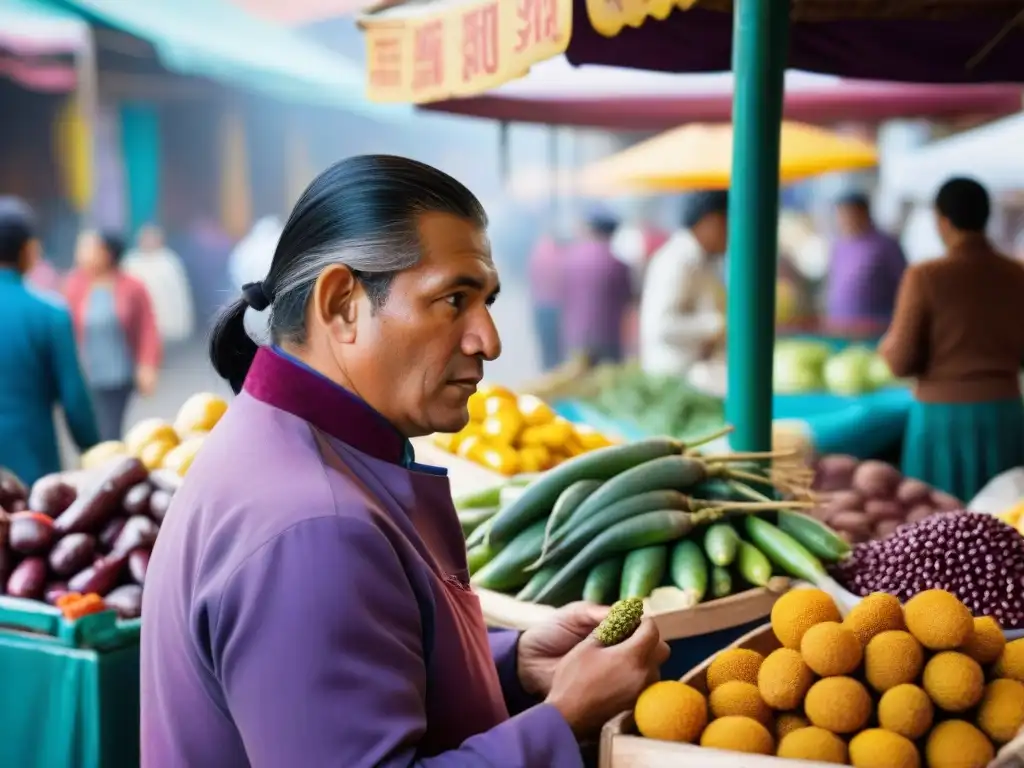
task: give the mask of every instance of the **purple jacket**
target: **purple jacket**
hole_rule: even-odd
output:
[[[338,766],[342,768],[398,767],[448,768],[495,765],[545,768],[582,766],[579,750],[568,724],[553,707],[528,701],[517,680],[515,632],[487,633],[476,595],[469,589],[465,547],[444,471],[412,463],[408,442],[364,403],[312,370],[278,352],[261,349],[238,398],[204,445],[166,519],[147,574],[142,641],[142,763],[146,768]]]
[[[827,318],[834,323],[848,323],[869,322],[888,323],[892,317],[898,287],[907,263],[899,243],[888,235],[876,229],[860,237],[841,239],[834,246],[827,281]]]
[[[569,352],[606,347],[616,347],[621,344],[624,317],[632,299],[632,274],[628,266],[614,256],[608,243],[596,240],[586,240],[570,246],[564,254],[562,293],[563,322],[563,343]]]

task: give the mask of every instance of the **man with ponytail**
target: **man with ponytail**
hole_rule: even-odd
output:
[[[523,632],[487,632],[477,599],[469,586],[465,547],[444,469],[416,464],[409,438],[459,430],[468,422],[467,401],[501,344],[489,309],[499,290],[482,207],[465,186],[434,168],[396,156],[362,156],[338,162],[311,183],[285,225],[269,271],[224,312],[210,341],[212,364],[239,395],[204,444],[168,514],[147,573],[142,644],[142,764],[148,768],[191,768],[195,766],[461,768],[492,766],[551,768],[582,766],[577,739],[594,737],[607,719],[632,705],[669,653],[649,619],[630,640],[608,649],[588,636],[607,610],[580,602],[556,612],[548,624]],[[260,348],[245,331],[247,314],[268,317],[272,344]]]

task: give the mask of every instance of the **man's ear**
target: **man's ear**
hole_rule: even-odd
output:
[[[351,343],[355,340],[358,315],[363,294],[362,286],[347,266],[335,263],[322,271],[314,286],[312,298],[312,319],[324,327],[337,343]]]

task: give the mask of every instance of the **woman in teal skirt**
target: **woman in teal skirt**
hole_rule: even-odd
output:
[[[1024,356],[1024,266],[996,252],[984,234],[991,210],[987,190],[970,178],[955,178],[942,185],[935,202],[938,229],[947,250],[946,256],[909,267],[902,280],[892,323],[878,349],[897,376],[917,379],[904,439],[903,473],[918,478],[967,502],[999,473],[1024,464],[1024,402],[1021,395],[1020,374]]]

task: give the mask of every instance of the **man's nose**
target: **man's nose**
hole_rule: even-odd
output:
[[[495,360],[500,356],[502,347],[499,334],[489,309],[485,309],[475,314],[463,337],[462,352],[468,356],[481,357],[487,361]]]

